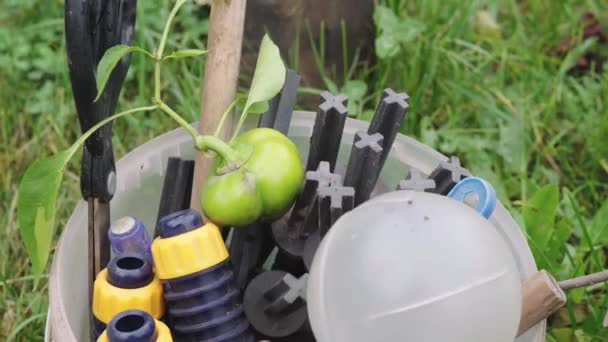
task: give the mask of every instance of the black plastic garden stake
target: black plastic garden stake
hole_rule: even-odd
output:
[[[288,223],[294,226],[302,222],[307,214],[307,208],[310,207],[316,194],[317,188],[322,186],[326,186],[336,181],[339,175],[333,174],[330,170],[330,164],[327,162],[320,162],[317,167],[316,171],[307,171],[304,185],[294,204]]]
[[[334,176],[332,172],[335,167],[347,114],[347,106],[348,98],[342,94],[334,96],[328,92],[321,92],[321,100],[310,140],[310,146],[306,168],[306,178],[303,188],[295,202],[289,218],[273,223],[273,235],[281,250],[292,257],[300,258],[305,240],[314,227],[307,226],[305,220],[314,203],[314,196],[319,185],[331,182]]]
[[[272,241],[270,224],[260,222],[244,227],[233,228],[232,238],[228,248],[231,261],[235,275],[235,284],[240,290],[244,290],[247,284],[257,273],[261,269],[266,257],[270,254],[274,245]]]
[[[334,223],[345,213],[353,209],[356,195],[355,188],[343,186],[339,184],[332,184],[328,187],[323,187],[319,188],[317,194],[319,205],[318,209],[319,229],[320,236],[324,237]]]
[[[297,90],[300,83],[301,78],[297,73],[292,70],[288,69],[282,91],[269,102],[269,109],[260,118],[258,127],[274,128],[287,136],[296,100]]]
[[[299,279],[288,273],[281,271],[268,271],[259,275],[250,282],[245,292],[243,303],[246,315],[254,329],[266,338],[285,338],[299,332],[308,332],[311,337],[305,298],[308,274],[304,274]]]
[[[435,192],[436,184],[434,179],[427,178],[423,176],[419,170],[411,168],[409,171],[409,176],[405,179],[399,182],[397,190],[410,190],[422,192],[431,192],[429,193]]]
[[[404,119],[409,106],[408,104],[409,96],[404,93],[396,93],[391,89],[388,88],[383,91],[382,99],[377,107],[376,112],[370,124],[367,132],[371,135],[375,133],[380,133],[384,138],[382,144],[383,151],[380,161],[380,170],[382,167],[391,149],[392,145]]]
[[[354,206],[357,206],[370,198],[371,194],[375,187],[381,167],[383,136],[379,133],[370,135],[363,131],[359,131],[355,135],[348,164],[344,181],[344,185],[353,187],[355,190],[355,195]]]
[[[308,236],[305,242],[302,254],[302,258],[307,270],[309,270],[314,256],[322,238],[342,215],[355,207],[355,198],[356,192],[354,188],[343,186],[339,180],[327,186],[319,187],[317,191],[315,213],[310,214],[310,220],[316,219],[318,228]]]
[[[321,98],[321,104],[319,105],[310,143],[310,147],[306,170],[315,170],[321,161],[327,161],[330,165],[330,172],[334,170],[340,146],[342,135],[347,114],[347,108],[348,98],[343,93],[335,96],[325,91],[320,94]]]
[[[432,192],[443,195],[447,195],[452,188],[461,180],[471,175],[469,171],[463,168],[460,164],[459,158],[452,156],[449,160],[441,162],[429,176],[429,178],[434,180],[436,184],[436,189]]]
[[[273,224],[272,230],[274,238],[280,248],[285,252],[292,256],[297,258],[301,256],[305,241],[308,236],[318,228],[318,220],[310,215],[317,215],[317,207],[315,199],[318,187],[329,186],[332,182],[341,181],[341,176],[330,172],[330,164],[326,161],[320,162],[316,171],[310,171],[306,172],[306,179],[302,190],[294,205],[290,216]]]
[[[186,160],[176,157],[169,157],[168,159],[157,217],[154,237],[158,236],[158,224],[161,218],[174,212],[183,210],[190,207],[190,202],[192,186],[192,180],[194,169],[194,161],[190,160]]]

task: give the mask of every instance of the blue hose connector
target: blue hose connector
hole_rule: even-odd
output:
[[[191,208],[168,215],[159,221],[159,237],[155,239],[152,245],[152,254],[155,262],[157,274],[164,286],[164,296],[168,309],[167,316],[177,341],[229,342],[250,342],[254,341],[240,301],[240,295],[234,284],[234,276],[228,261],[228,252],[218,227],[210,223],[203,225],[200,215]]]
[[[123,253],[113,257],[106,268],[99,273],[94,284],[93,307],[95,336],[99,336],[110,320],[118,314],[126,310],[136,309],[144,311],[151,315],[156,319],[160,319],[164,314],[165,308],[163,298],[163,289],[159,280],[155,275],[151,264],[139,253]]]
[[[139,253],[145,257],[149,263],[153,265],[153,262],[150,249],[151,245],[151,241],[150,236],[145,226],[138,218],[127,216],[117,220],[112,223],[108,232],[108,236],[113,254],[116,255],[129,252]]]
[[[144,311],[138,310],[128,310],[122,312],[117,315],[109,322],[106,330],[99,338],[96,342],[173,342],[170,330],[165,324],[160,321],[155,319],[150,315]]]

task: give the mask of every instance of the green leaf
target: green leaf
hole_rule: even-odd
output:
[[[342,92],[348,96],[348,111],[349,115],[354,116],[358,115],[361,110],[363,100],[368,88],[366,83],[361,80],[348,80],[342,88]]]
[[[75,150],[71,149],[44,159],[33,162],[27,169],[19,184],[18,213],[17,212],[21,235],[32,263],[32,269],[35,274],[41,274],[45,269],[51,249],[54,232],[54,223],[56,207],[56,199],[65,166]]]
[[[60,152],[50,157],[35,161],[29,165],[21,180],[18,191],[18,205],[17,214],[21,236],[31,260],[33,272],[39,275],[44,271],[51,249],[54,233],[54,223],[56,208],[56,200],[63,173],[67,163],[85,141],[89,137],[102,126],[120,117],[137,112],[154,110],[159,107],[155,106],[140,107],[121,112],[98,122],[80,137],[68,150]]]
[[[566,246],[568,253],[573,257],[571,258],[566,256],[563,260],[563,269],[561,273],[564,274],[563,279],[572,278],[582,276],[585,274],[586,263],[585,262],[585,256],[586,252],[579,248],[569,245]],[[585,287],[569,290],[568,293],[568,299],[577,304],[583,300],[586,291]]]
[[[243,114],[245,117],[255,103],[268,101],[281,91],[285,80],[286,69],[280,55],[279,49],[266,34],[263,38],[261,43],[255,71]]]
[[[377,5],[374,14],[374,21],[376,26],[379,31],[375,42],[376,54],[381,59],[393,57],[399,53],[402,44],[410,42],[416,38],[424,29],[422,22],[406,17],[400,18],[389,8],[385,6]]]
[[[398,54],[400,50],[400,46],[398,41],[391,36],[386,35],[382,35],[376,39],[375,44],[375,48],[377,57],[381,59],[386,59],[394,56]]]
[[[206,50],[194,49],[185,49],[183,50],[175,51],[170,54],[163,57],[163,60],[170,59],[178,59],[183,58],[200,56],[206,54],[207,52]]]
[[[262,101],[264,102],[259,102],[254,104],[249,107],[249,113],[254,114],[260,114],[264,113],[269,110],[269,105],[268,101]],[[237,94],[236,107],[242,111],[244,108],[246,104],[247,100],[247,96],[242,94]]]
[[[572,235],[572,230],[570,224],[565,220],[560,220],[555,224],[555,229],[547,246],[543,252],[542,250],[542,256],[537,258],[537,264],[540,269],[545,269],[550,273],[556,275],[563,271],[564,263],[563,264],[564,254],[567,247],[568,238]],[[531,247],[537,256],[540,252],[536,248],[536,246],[531,243]]]
[[[558,342],[573,342],[574,332],[572,328],[551,328],[550,332],[553,338]]]
[[[603,204],[601,208],[596,212],[591,222],[590,227],[590,234],[594,245],[598,245],[603,246],[608,244],[608,199],[606,199]]]
[[[523,209],[523,213],[526,229],[529,239],[533,240],[540,252],[544,252],[552,236],[557,209],[559,202],[559,193],[557,185],[547,185],[538,190],[534,195],[526,204]]]
[[[399,24],[399,19],[395,13],[391,9],[387,7],[382,5],[377,5],[374,14],[374,20],[375,24],[382,33],[387,31],[392,33]]]
[[[128,54],[132,52],[141,52],[151,57],[154,57],[150,53],[143,49],[135,46],[121,45],[117,45],[107,49],[98,65],[96,77],[97,93],[95,100],[96,102],[98,100],[103,92],[104,88],[112,73],[112,72],[120,60]]]
[[[528,138],[525,133],[525,129],[522,121],[515,117],[511,117],[505,124],[500,125],[499,134],[500,139],[497,145],[497,153],[506,161],[505,165],[512,171],[516,173],[522,172],[527,165],[527,155],[526,151],[527,141]]]
[[[249,109],[248,113],[253,114],[260,114],[264,113],[269,110],[269,105],[267,101],[265,102],[259,102],[252,104],[249,108]]]

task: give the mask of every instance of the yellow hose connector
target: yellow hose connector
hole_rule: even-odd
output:
[[[137,309],[147,312],[154,318],[159,319],[163,316],[165,309],[163,297],[163,288],[157,276],[153,277],[149,284],[142,287],[130,289],[117,287],[111,284],[108,280],[108,270],[104,269],[98,275],[94,283],[93,312],[96,319],[106,324],[117,314],[126,310]]]
[[[173,279],[192,274],[209,268],[220,263],[228,258],[229,255],[220,231],[218,227],[210,222],[201,227],[185,233],[165,238],[159,237],[154,240],[151,248],[158,278],[162,280],[169,279]]]
[[[155,342],[174,342],[170,330],[166,324],[160,321],[155,319],[156,333],[156,338]],[[108,336],[107,330],[104,330],[97,340],[97,342],[112,342]]]

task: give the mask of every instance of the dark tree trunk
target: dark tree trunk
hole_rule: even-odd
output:
[[[345,62],[347,71],[358,56],[359,64],[369,61],[373,55],[374,30],[373,19],[374,0],[249,0],[247,6],[242,71],[250,76],[255,68],[256,52],[263,34],[269,32],[274,41],[278,44],[285,59],[291,68],[297,68],[302,77],[304,85],[324,88],[319,69],[322,68],[327,76],[339,85],[344,78]],[[323,37],[325,48],[324,61],[317,65],[311,39],[319,53]],[[342,21],[344,23],[346,38],[346,61],[343,60],[344,53]]]

